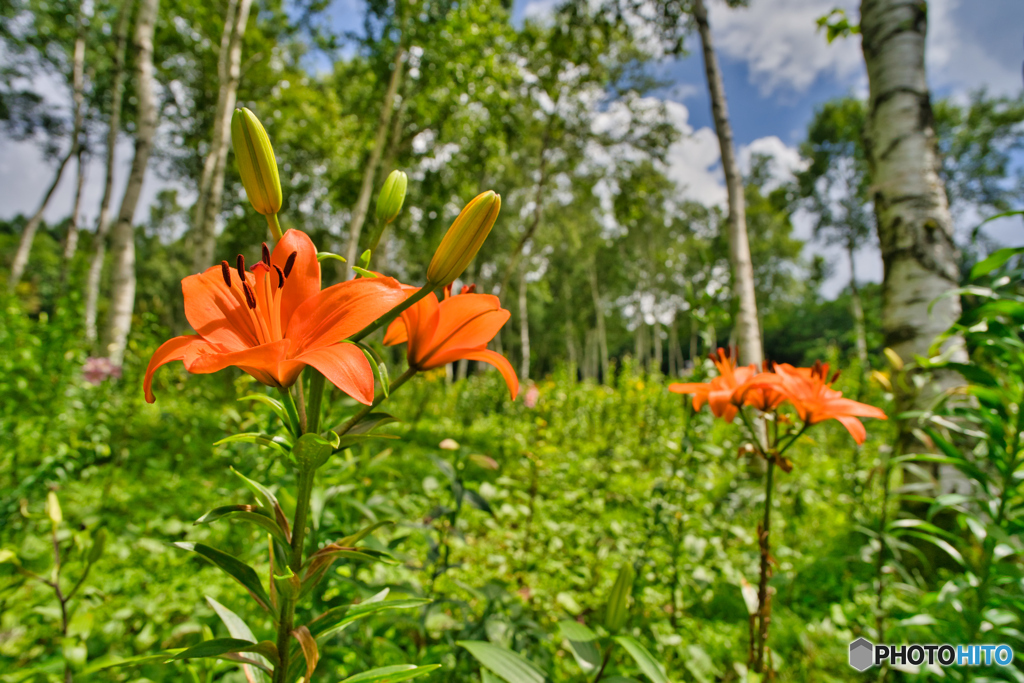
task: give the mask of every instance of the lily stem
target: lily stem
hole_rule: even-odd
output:
[[[348,432],[363,418],[388,397],[381,392],[370,405],[365,406],[348,420],[333,430],[340,436]],[[414,376],[419,370],[416,366],[411,366],[400,376],[390,383],[388,392],[388,396]]]
[[[289,417],[290,426],[296,437],[301,436],[303,432],[301,426],[301,424],[294,400],[289,388],[280,388],[279,390],[282,396],[285,409]]]
[[[309,385],[309,395],[306,408],[307,418],[307,431],[314,434],[319,432],[320,428],[323,399],[326,388],[326,379],[324,375],[314,368],[310,367],[309,370],[311,374]]]
[[[272,214],[266,215],[268,225],[271,235],[275,242],[279,241],[282,237],[282,232],[279,220],[276,213]]]
[[[403,302],[399,304],[365,328],[348,339],[351,341],[356,342],[360,341],[371,334],[378,329],[391,322],[403,312],[434,291],[434,285],[428,283],[422,287]]]
[[[299,469],[297,476],[297,497],[292,529],[291,553],[288,566],[296,576],[301,577],[306,528],[315,473],[315,469]],[[279,662],[274,672],[273,683],[287,683],[287,674],[290,662],[291,635],[294,627],[295,599],[293,595],[282,595],[280,603],[280,618],[278,627],[277,644]]]
[[[770,529],[770,517],[775,459],[769,459],[767,466],[764,515],[759,537],[760,553],[760,576],[758,592],[759,605],[759,626],[757,644],[757,657],[754,671],[761,673],[764,671],[764,652],[768,635],[768,629],[770,621],[770,608],[768,604],[768,581],[770,573],[770,541],[769,537]]]

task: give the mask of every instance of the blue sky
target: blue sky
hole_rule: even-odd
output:
[[[867,89],[859,38],[849,38],[827,45],[814,20],[838,5],[857,17],[857,0],[750,0],[750,8],[730,10],[719,0],[708,0],[713,36],[722,66],[734,132],[741,160],[754,151],[775,155],[780,175],[799,161],[796,149],[815,108],[826,100],[849,93],[864,95]],[[930,0],[927,66],[934,96],[961,98],[980,86],[999,94],[1018,95],[1022,88],[1021,65],[1024,60],[1024,0]],[[672,114],[685,139],[671,150],[670,174],[680,185],[682,193],[707,202],[722,202],[724,193],[698,41],[690,40],[691,55],[651,66],[655,74],[673,85],[653,94],[672,103]],[[5,143],[0,159],[0,218],[33,211],[51,172],[33,145]],[[362,30],[363,0],[334,0],[328,11],[329,21],[345,29]],[[528,17],[542,21],[559,0],[515,0],[512,20],[518,23]],[[103,179],[99,159],[88,168],[85,224],[94,221]],[[72,199],[72,173],[67,173],[45,217],[57,221],[67,215]],[[881,279],[881,263],[877,250],[868,245],[858,256],[858,276],[866,281]],[[989,231],[1004,243],[1024,244],[1020,220],[1006,220]],[[158,191],[167,184],[150,173],[137,218],[141,218]],[[122,187],[131,155],[131,140],[124,139],[119,147],[117,187]],[[825,293],[833,294],[846,284],[848,273],[840,261]],[[799,235],[809,236],[809,221],[799,216],[795,222]],[[959,228],[969,230],[974,224],[969,216]],[[821,250],[817,244],[808,245],[808,254]]]

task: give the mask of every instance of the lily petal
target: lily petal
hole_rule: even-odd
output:
[[[497,334],[510,317],[510,312],[500,308],[500,301],[492,295],[465,294],[446,300],[439,308],[438,324],[427,349],[421,349],[417,358],[425,368],[446,363],[440,358],[458,350],[470,350],[483,347]],[[459,299],[469,300],[464,302]]]
[[[263,383],[270,385],[289,386],[281,382],[279,366],[288,353],[290,343],[287,339],[242,350],[225,352],[212,345],[192,345],[186,352],[183,360],[188,371],[195,374],[207,374],[216,372],[230,366],[237,366]]]
[[[144,383],[145,400],[150,404],[156,400],[151,388],[154,373],[160,367],[171,362],[184,359],[186,351],[194,342],[203,342],[198,335],[185,335],[175,337],[163,343],[156,351],[151,358],[145,374]]]
[[[858,418],[849,416],[837,416],[836,419],[847,429],[857,444],[863,444],[866,439],[866,429]]]
[[[305,233],[297,230],[288,230],[274,248],[271,258],[271,265],[284,270],[292,253],[296,255],[287,279],[281,293],[281,329],[286,330],[293,313],[302,303],[320,292],[321,282],[321,272],[315,245]]]
[[[460,357],[470,360],[474,360],[487,363],[498,369],[502,375],[508,387],[513,401],[517,397],[519,390],[519,381],[517,376],[509,361],[502,355],[494,351],[484,349],[466,353]]]
[[[309,365],[320,371],[328,380],[342,391],[365,405],[372,404],[374,397],[374,376],[373,371],[362,350],[353,344],[341,343],[309,350],[294,360],[282,364],[287,366],[294,362]]]
[[[233,268],[228,271],[236,293],[226,286],[221,266],[210,268],[200,274],[189,276],[182,280],[185,314],[191,327],[207,341],[224,346],[233,351],[241,350],[258,344],[252,317],[242,298],[237,272]],[[250,273],[246,273],[250,286],[255,283],[255,277]]]
[[[344,282],[325,289],[304,302],[296,309],[284,335],[293,342],[293,354],[300,354],[312,349],[335,344],[360,331],[406,299],[407,295],[397,281],[391,278],[362,278]]]
[[[387,346],[397,345],[408,341],[408,329],[403,319],[402,315],[390,324],[386,332],[382,343]]]

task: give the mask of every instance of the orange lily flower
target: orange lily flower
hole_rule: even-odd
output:
[[[722,417],[728,422],[732,422],[743,402],[743,395],[737,390],[745,387],[756,374],[755,365],[736,367],[733,355],[729,350],[720,348],[710,356],[720,374],[707,383],[674,383],[669,386],[669,391],[681,394],[694,394],[693,403],[694,410],[700,410],[704,403],[708,403],[715,417]]]
[[[151,386],[154,372],[163,365],[180,359],[191,374],[207,374],[235,365],[266,385],[285,388],[292,386],[305,366],[315,367],[338,388],[366,405],[373,401],[374,374],[362,351],[356,345],[339,343],[362,329],[407,298],[398,281],[390,278],[365,278],[349,281],[321,290],[321,274],[315,246],[304,232],[289,229],[271,252],[264,243],[262,259],[247,272],[243,256],[239,255],[234,269],[225,262],[182,280],[186,318],[197,333],[172,338],[159,347],[151,359],[143,382],[147,403],[155,400]]]
[[[828,380],[829,366],[818,361],[812,368],[796,368],[787,364],[776,365],[775,370],[780,385],[802,420],[809,424],[814,424],[835,418],[846,428],[858,444],[862,444],[866,438],[866,429],[857,417],[868,417],[886,420],[887,416],[883,411],[873,406],[842,397],[842,392],[831,388],[832,383],[838,378],[838,371]]]
[[[514,400],[518,393],[519,381],[509,361],[501,355],[486,348],[487,343],[495,336],[510,316],[509,311],[502,309],[497,296],[474,293],[474,286],[464,287],[461,294],[452,297],[450,284],[445,290],[445,299],[439,303],[435,294],[430,294],[406,310],[389,326],[384,339],[384,345],[395,345],[407,342],[407,358],[410,366],[425,370],[439,367],[463,359],[481,361],[492,365],[500,371]]]

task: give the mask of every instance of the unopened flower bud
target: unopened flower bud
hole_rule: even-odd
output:
[[[242,182],[250,202],[257,212],[264,215],[274,215],[281,209],[283,198],[276,160],[269,138],[263,126],[254,114],[248,109],[243,107],[235,110],[232,118],[231,129],[232,142]]]
[[[427,281],[434,286],[448,285],[463,273],[468,265],[476,255],[493,227],[500,209],[500,196],[491,190],[479,195],[466,205],[448,230],[429,265],[427,272]]]
[[[393,222],[398,215],[403,205],[407,189],[408,179],[406,173],[395,169],[390,173],[385,181],[377,200],[376,209],[376,220],[383,225]]]

